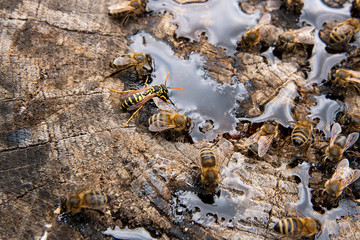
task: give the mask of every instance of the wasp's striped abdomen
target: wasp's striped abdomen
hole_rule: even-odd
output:
[[[145,98],[146,96],[146,94],[142,93],[136,93],[132,95],[125,99],[121,106],[121,109],[126,109],[135,104],[139,102]]]

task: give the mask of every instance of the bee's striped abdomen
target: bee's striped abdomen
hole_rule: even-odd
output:
[[[274,230],[284,235],[289,236],[295,236],[299,234],[302,228],[302,224],[299,218],[288,218],[283,220],[282,220],[277,223],[274,228]]]
[[[208,167],[212,167],[216,166],[215,160],[215,156],[213,152],[210,148],[205,148],[201,149],[200,153],[201,165],[206,168]]]

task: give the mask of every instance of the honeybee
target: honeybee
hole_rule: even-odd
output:
[[[358,131],[360,130],[360,114],[350,114],[349,117],[349,127],[351,130]]]
[[[202,148],[200,152],[200,157],[201,175],[201,179],[204,189],[208,191],[215,191],[217,188],[219,184],[218,183],[220,176],[219,172],[217,168],[217,163],[215,155],[213,151],[209,148]]]
[[[315,28],[311,26],[307,26],[299,29],[294,30],[290,30],[284,33],[279,36],[279,40],[281,44],[288,43],[296,43],[310,45],[314,45],[315,43],[314,30]]]
[[[170,129],[181,132],[182,131],[188,131],[191,129],[192,125],[192,120],[184,115],[174,112],[173,113],[167,112],[160,112],[162,113],[155,114],[151,116],[148,120],[149,126],[149,130],[153,132],[159,132],[164,131]]]
[[[89,190],[87,191],[82,192],[75,194],[73,194],[69,196],[63,201],[60,204],[60,208],[55,211],[55,213],[61,214],[66,214],[71,213],[69,214],[74,215],[78,213],[83,209],[91,209],[100,210],[104,208],[108,201],[108,197],[102,193],[94,191]]]
[[[356,169],[354,170],[349,167],[349,162],[347,159],[343,159],[337,166],[335,171],[331,178],[325,182],[325,190],[330,196],[333,200],[339,197],[344,189],[352,183],[356,181],[360,176],[360,170]]]
[[[276,28],[275,26],[270,24],[271,20],[271,15],[268,13],[261,18],[256,26],[252,29],[248,31],[243,35],[239,45],[243,45],[246,47],[252,47],[259,44],[260,42],[271,42],[271,39]],[[269,46],[273,44],[269,43]]]
[[[117,70],[116,72],[111,75],[113,75],[121,71],[131,68],[135,68],[136,74],[142,76],[147,75],[153,71],[153,67],[152,66],[153,60],[150,54],[138,53],[139,52],[134,52],[130,54],[124,54],[116,58],[112,61],[110,63],[110,67],[111,67]]]
[[[341,133],[342,129],[339,123],[335,123],[332,127],[331,132],[330,145],[326,148],[325,152],[325,156],[331,160],[339,161],[342,157],[343,153],[353,145],[357,140],[359,136],[359,133],[355,132],[352,133],[347,136],[339,135]]]
[[[354,18],[349,18],[349,19],[339,22],[335,21],[329,24],[325,25],[325,29],[320,31],[319,34],[321,40],[325,42],[330,49],[334,49],[336,50],[343,51],[347,49],[347,45],[351,40],[355,38],[355,34],[359,31],[360,27],[360,23],[358,19]]]
[[[287,13],[295,12],[296,14],[296,15],[300,16],[301,15],[301,11],[303,8],[304,4],[303,0],[285,0],[283,3],[283,7],[284,7]]]
[[[322,226],[320,222],[316,219],[311,218],[307,217],[302,217],[304,218],[290,218],[284,219],[280,221],[275,225],[274,229],[275,231],[288,237],[294,238],[309,237],[319,234],[321,231]]]
[[[335,73],[335,77],[334,81],[340,85],[344,86],[345,88],[349,83],[356,84],[360,84],[360,72],[352,70],[340,68],[341,69],[337,69]],[[358,90],[359,90],[357,86],[355,84],[354,87]]]
[[[278,133],[278,123],[270,122],[269,123],[265,123],[256,133],[252,135],[245,141],[244,145],[246,146],[250,146],[250,149],[254,150],[260,156],[258,157],[263,157],[266,153],[271,145],[273,138],[277,137]]]
[[[313,124],[308,120],[301,120],[297,122],[292,132],[291,137],[292,143],[295,145],[293,146],[299,147],[304,146],[311,138],[313,131]]]
[[[129,1],[121,0],[115,4],[111,5],[108,9],[109,11],[109,15],[115,17],[123,17],[124,15],[124,18],[121,24],[122,28],[129,16],[137,16],[142,14],[146,12],[147,2],[146,0],[133,0]]]
[[[352,17],[356,17],[359,18],[360,16],[360,0],[353,0],[352,5],[350,11],[351,11],[351,15]]]

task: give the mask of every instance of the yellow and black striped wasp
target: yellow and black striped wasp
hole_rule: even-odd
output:
[[[148,77],[145,83],[146,87],[141,89],[136,90],[118,91],[110,88],[108,89],[112,91],[118,93],[122,93],[121,99],[122,103],[121,105],[121,109],[126,109],[127,111],[131,111],[136,110],[124,125],[123,127],[125,127],[136,113],[141,109],[143,105],[154,97],[158,97],[163,100],[169,103],[172,103],[168,96],[168,89],[183,89],[180,87],[166,87],[166,83],[170,74],[168,73],[164,84],[149,86],[147,85]]]

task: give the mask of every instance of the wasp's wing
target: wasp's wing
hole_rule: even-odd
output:
[[[119,2],[110,6],[109,7],[109,14],[112,15],[118,15],[129,12],[135,10],[135,8],[131,6],[129,1],[121,1],[123,2]]]
[[[177,126],[175,125],[170,125],[166,122],[161,120],[157,120],[155,121],[149,126],[149,130],[153,132],[158,132],[174,128]]]
[[[156,105],[160,110],[168,112],[175,113],[177,112],[176,108],[163,100],[158,97],[154,97],[153,100]]]
[[[249,146],[254,143],[257,142],[260,136],[260,131],[257,132],[252,135],[247,139],[246,140],[244,144],[244,146]]]
[[[344,152],[354,144],[356,144],[354,143],[358,140],[359,134],[358,132],[354,132],[350,134],[349,134],[346,140],[346,143],[345,144],[342,152]]]
[[[151,89],[150,85],[149,87],[147,87],[135,90],[129,90],[122,93],[120,99],[123,101],[127,98],[134,94],[141,92],[143,92],[149,89],[150,87]]]
[[[153,94],[148,95],[142,99],[142,100],[135,104],[127,108],[127,111],[130,111],[138,109],[140,107],[148,101],[150,100],[157,95],[157,93],[153,93]]]
[[[262,157],[265,155],[269,148],[274,137],[273,133],[272,135],[261,136],[258,141],[258,154],[261,158]]]
[[[340,134],[342,130],[340,125],[339,123],[335,123],[332,127],[331,132],[330,145],[331,147],[334,143],[334,142],[339,134]]]

